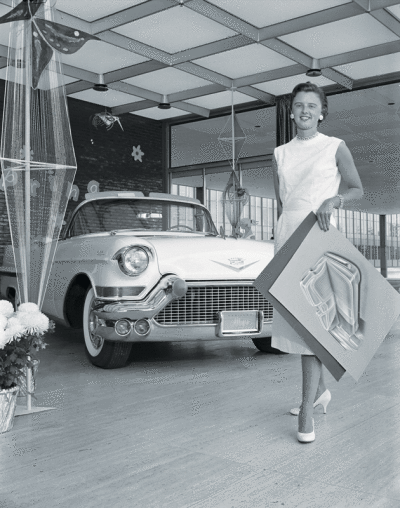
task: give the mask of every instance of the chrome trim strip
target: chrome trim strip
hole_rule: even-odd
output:
[[[128,297],[139,296],[146,289],[145,286],[140,286],[118,287],[100,286],[96,286],[96,293],[98,298],[111,298]]]
[[[206,280],[202,281],[194,280],[186,280],[189,287],[210,286],[246,286],[253,285],[255,279],[247,280],[228,280],[225,279],[221,280]]]

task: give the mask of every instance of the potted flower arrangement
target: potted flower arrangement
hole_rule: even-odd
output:
[[[12,304],[6,300],[0,300],[0,433],[10,430],[13,425],[17,396],[20,389],[25,383],[26,370],[33,367],[36,358],[35,353],[46,347],[43,337],[46,332],[54,330],[54,324],[41,312],[35,303],[22,303],[15,312]]]

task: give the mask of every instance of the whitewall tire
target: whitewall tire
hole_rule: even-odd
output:
[[[119,368],[125,365],[130,353],[132,347],[131,343],[107,341],[94,333],[97,326],[97,317],[92,310],[95,295],[93,288],[90,287],[86,294],[83,311],[83,329],[86,354],[92,364],[105,369]]]

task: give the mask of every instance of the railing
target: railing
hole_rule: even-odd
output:
[[[380,244],[379,227],[379,215],[363,212],[340,209],[333,212],[339,229],[375,267],[380,267],[379,248]],[[250,218],[252,222],[252,228],[256,240],[270,240],[273,236],[273,229],[277,219],[276,200],[257,196],[250,196],[249,202],[244,208],[243,217]],[[386,215],[386,258],[388,267],[400,267],[400,214]],[[223,217],[222,206],[222,191],[207,189],[207,200],[206,204],[218,229],[222,226],[229,226],[229,220]],[[195,197],[196,189],[193,187],[173,184],[172,189],[173,194]]]

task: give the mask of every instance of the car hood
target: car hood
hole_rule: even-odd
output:
[[[187,280],[214,280],[231,279],[235,280],[248,279],[255,279],[271,260],[274,254],[273,242],[263,242],[230,238],[194,236],[183,236],[167,237],[158,236],[152,237],[146,237],[146,241],[153,246],[157,253],[160,273],[174,273]]]

